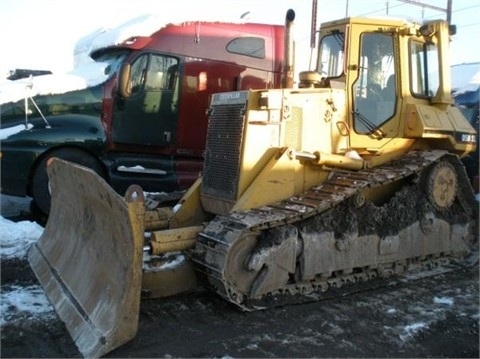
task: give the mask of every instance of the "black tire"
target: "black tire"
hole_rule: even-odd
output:
[[[31,189],[34,205],[43,213],[48,216],[50,210],[51,198],[49,187],[49,180],[46,171],[46,163],[50,158],[55,157],[79,164],[89,168],[93,170],[102,177],[105,177],[104,173],[104,169],[102,165],[98,160],[88,153],[80,149],[72,148],[62,148],[51,152],[42,159],[35,168],[32,178]]]

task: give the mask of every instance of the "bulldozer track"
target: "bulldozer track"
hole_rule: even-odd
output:
[[[449,263],[452,253],[439,252],[428,256],[416,256],[411,258],[327,273],[316,273],[315,277],[307,282],[297,281],[293,275],[284,286],[251,298],[248,294],[251,288],[242,288],[232,284],[228,277],[229,256],[237,256],[233,262],[240,261],[244,265],[253,247],[247,243],[261,232],[270,232],[291,226],[319,215],[347,201],[351,201],[349,205],[361,207],[364,203],[363,190],[375,190],[388,184],[410,178],[414,181],[421,181],[426,169],[441,160],[447,160],[454,166],[458,177],[458,187],[457,196],[466,215],[471,218],[477,205],[464,168],[457,156],[443,151],[434,150],[430,151],[411,151],[397,160],[381,166],[356,172],[350,171],[332,171],[328,180],[300,195],[294,196],[286,200],[260,208],[216,217],[200,234],[195,249],[192,254],[192,259],[203,284],[238,306],[243,310],[250,311],[291,303],[307,302],[346,294],[385,285],[387,278],[415,268],[427,270]],[[261,272],[252,272],[252,278]]]

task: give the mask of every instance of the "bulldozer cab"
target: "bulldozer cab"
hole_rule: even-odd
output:
[[[344,88],[346,96],[346,117],[340,132],[348,136],[348,147],[375,153],[392,145],[392,140],[410,137],[405,130],[405,115],[412,106],[423,105],[436,118],[435,108],[442,112],[451,105],[449,69],[445,60],[448,56],[449,28],[445,21],[436,21],[423,25],[411,23],[398,19],[347,18],[341,21],[335,21],[324,24],[320,31],[319,53],[316,70],[332,88]]]

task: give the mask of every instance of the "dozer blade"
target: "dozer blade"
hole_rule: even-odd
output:
[[[82,355],[86,357],[99,357],[133,338],[137,332],[141,289],[144,204],[136,198],[143,197],[143,193],[130,192],[125,200],[111,189],[105,181],[92,171],[81,166],[54,158],[48,163],[47,170],[50,181],[52,197],[51,211],[44,233],[28,254],[28,259],[32,268],[59,316],[66,326]]]

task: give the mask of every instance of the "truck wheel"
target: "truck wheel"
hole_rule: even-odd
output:
[[[79,149],[70,148],[66,148],[53,151],[43,158],[36,167],[33,174],[31,186],[31,191],[35,207],[48,216],[50,209],[51,199],[48,176],[46,172],[46,163],[50,158],[55,157],[79,164],[89,168],[93,170],[102,177],[105,177],[105,172],[100,162],[91,155],[84,151]]]

